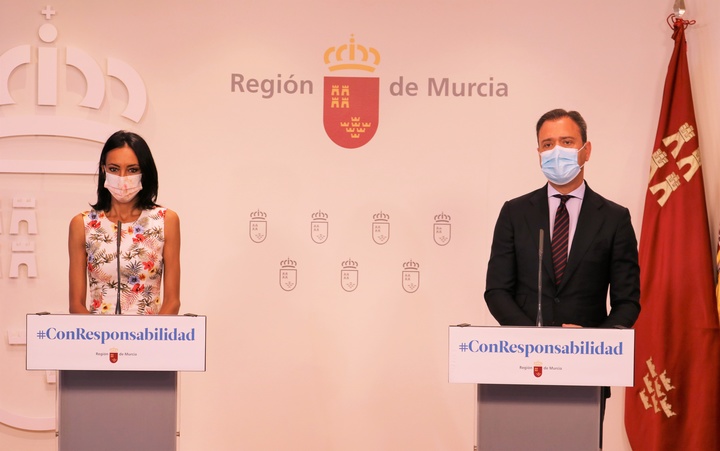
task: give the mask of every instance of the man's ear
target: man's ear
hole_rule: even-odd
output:
[[[592,149],[592,145],[590,141],[587,141],[585,145],[585,162],[589,161],[590,159]]]

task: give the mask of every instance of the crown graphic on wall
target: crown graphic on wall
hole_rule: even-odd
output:
[[[267,215],[265,212],[259,210],[259,209],[256,211],[251,213],[250,215],[252,220],[262,220],[266,219]]]
[[[29,115],[13,115],[5,112],[0,119],[0,138],[15,136],[61,136],[103,142],[118,128],[109,124],[89,120],[79,116],[72,117],[48,114],[41,109],[48,107],[56,107],[58,103],[58,73],[63,64],[59,62],[59,48],[51,45],[57,39],[58,29],[49,22],[57,12],[47,5],[42,11],[46,21],[37,31],[41,42],[35,50],[30,44],[15,46],[0,54],[0,108],[8,108],[16,103],[10,91],[10,80],[16,70],[25,65],[30,65],[36,53],[37,89],[37,103],[43,114]],[[127,63],[115,58],[108,57],[105,73],[97,62],[86,52],[77,48],[68,46],[65,50],[64,67],[72,67],[79,71],[86,81],[86,91],[83,98],[78,105],[89,109],[100,110],[103,105],[107,88],[105,75],[114,78],[123,84],[127,90],[127,106],[120,115],[138,124],[147,109],[147,95],[145,86],[139,74]]]
[[[314,213],[311,215],[313,220],[318,221],[327,221],[328,217],[328,214],[325,213],[320,210],[318,212]]]
[[[351,259],[349,259],[347,260],[342,262],[342,267],[345,269],[356,269],[358,266],[358,262],[355,261]]]
[[[280,263],[282,268],[295,268],[297,263],[296,261],[289,258],[285,260],[282,260]]]
[[[370,72],[374,72],[380,61],[380,53],[374,48],[361,45],[355,43],[354,35],[351,35],[349,43],[334,47],[329,47],[324,53],[324,61],[330,71],[347,70],[362,70]]]
[[[403,268],[406,270],[418,270],[420,265],[412,260],[409,261],[404,263],[403,264]]]
[[[390,217],[388,214],[384,213],[381,211],[382,212],[373,215],[373,219],[376,221],[388,221]]]

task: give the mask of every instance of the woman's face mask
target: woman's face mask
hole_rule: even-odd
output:
[[[137,174],[123,177],[106,172],[104,187],[108,189],[115,200],[119,202],[124,203],[131,201],[136,196],[138,192],[142,190],[142,174]]]

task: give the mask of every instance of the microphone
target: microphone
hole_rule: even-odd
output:
[[[539,233],[539,239],[538,262],[538,303],[536,323],[537,327],[543,327],[542,306],[542,266],[544,243],[544,230],[540,228]]]
[[[120,290],[121,284],[120,282],[121,278],[120,257],[121,255],[120,250],[122,230],[122,224],[120,220],[118,220],[117,227],[117,235],[116,239],[117,243],[117,258],[116,256],[117,264],[117,296],[116,303],[115,314],[118,315],[122,314],[121,299],[121,294]]]

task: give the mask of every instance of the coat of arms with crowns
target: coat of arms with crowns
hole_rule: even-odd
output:
[[[88,53],[71,45],[62,48],[57,29],[51,22],[56,11],[47,5],[41,12],[45,22],[38,28],[39,45],[24,44],[0,50],[0,139],[31,136],[63,137],[102,143],[117,129],[119,125],[107,123],[107,112],[102,109],[108,97],[113,100],[109,87],[112,79],[123,84],[127,92],[127,105],[121,115],[133,124],[139,123],[147,108],[147,91],[140,75],[133,67],[120,59],[108,57],[105,64],[100,64]],[[0,173],[63,173],[94,174],[97,169],[96,152],[78,161],[29,159],[0,160]],[[77,105],[83,109],[74,108],[67,105],[78,93],[60,83],[69,71],[79,72],[85,83],[85,91]],[[24,84],[12,84],[11,79],[15,76],[22,80],[23,74],[16,69],[28,65],[35,78],[26,90]],[[28,104],[31,99],[36,100],[36,107]]]
[[[358,148],[368,143],[377,132],[379,116],[379,77],[324,77],[323,119],[325,131],[332,141],[343,148],[352,149]],[[324,61],[331,72],[351,70],[373,73],[380,62],[380,54],[376,49],[357,44],[351,34],[350,43],[328,48],[324,54]]]

